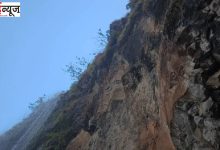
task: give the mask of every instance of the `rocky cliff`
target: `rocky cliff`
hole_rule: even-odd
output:
[[[202,149],[213,150],[219,149],[220,139],[220,0],[131,0],[128,5],[130,12],[123,18],[114,22],[110,26],[110,37],[109,42],[104,52],[97,55],[92,65],[90,65],[77,84],[71,87],[69,91],[62,95],[57,107],[50,116],[44,126],[33,140],[29,143],[28,150],[45,150],[43,149],[52,150],[108,150],[183,150],[187,149],[198,150]]]

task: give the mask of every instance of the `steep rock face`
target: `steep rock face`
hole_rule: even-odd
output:
[[[82,76],[77,85],[73,86],[62,98],[57,108],[47,121],[47,125],[29,145],[29,149],[64,149],[71,150],[84,149],[117,150],[124,149],[128,150],[147,149],[157,150],[188,149],[219,149],[220,110],[219,103],[220,91],[219,83],[220,29],[220,9],[218,0],[132,0],[129,4],[131,11],[128,15],[120,20],[113,22],[110,27],[110,41],[104,53],[98,55],[94,62]]]
[[[211,1],[208,1],[199,7],[195,5],[193,9],[198,9],[199,11],[193,13],[191,19],[193,22],[185,28],[185,29],[182,33],[182,37],[178,39],[180,39],[181,46],[183,43],[185,47],[189,52],[189,53],[194,59],[195,64],[187,91],[183,97],[177,102],[174,114],[174,118],[171,125],[171,135],[173,136],[173,140],[176,145],[177,149],[208,149],[210,150],[219,149],[220,139],[219,141],[220,133],[220,112],[219,114],[220,106],[219,99],[220,95],[219,88],[220,88],[219,83],[220,79],[219,68],[219,59],[218,59],[220,50],[218,45],[219,41],[220,21],[219,23],[220,12],[219,1],[215,0]],[[186,41],[185,39],[190,39],[190,42]]]

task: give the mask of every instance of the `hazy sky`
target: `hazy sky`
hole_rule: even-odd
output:
[[[28,105],[44,94],[51,96],[52,95],[63,90],[67,90],[71,84],[71,80],[68,74],[63,71],[66,65],[73,61],[76,56],[81,56],[90,57],[89,53],[96,52],[99,48],[97,38],[98,29],[100,28],[104,31],[108,29],[109,25],[112,21],[120,18],[126,14],[125,6],[126,6],[128,0],[64,0],[60,1],[48,0],[28,0],[21,2],[21,18],[0,18],[0,97],[0,134],[2,133],[24,118],[29,112]]]

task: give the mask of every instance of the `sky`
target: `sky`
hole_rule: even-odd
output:
[[[49,97],[57,93],[68,89],[73,81],[67,73],[63,71],[67,65],[74,61],[76,57],[82,57],[91,58],[91,53],[96,52],[100,49],[97,39],[98,35],[97,34],[99,29],[105,31],[109,29],[109,26],[112,21],[119,19],[127,13],[126,6],[129,0],[64,0],[60,1],[48,0],[28,0],[24,1],[21,1],[21,18],[0,18],[0,92],[0,134],[4,133],[7,130],[20,121],[30,113],[28,107],[30,103],[36,101],[38,97],[42,96],[45,94]]]

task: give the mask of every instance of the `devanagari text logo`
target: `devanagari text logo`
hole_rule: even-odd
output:
[[[20,17],[20,2],[0,2],[0,17]]]

